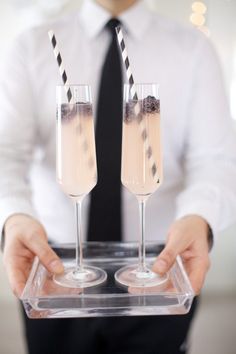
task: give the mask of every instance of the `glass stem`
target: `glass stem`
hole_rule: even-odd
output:
[[[139,267],[141,271],[144,271],[146,267],[145,258],[145,211],[146,201],[144,200],[139,200],[139,206],[140,224],[140,232],[139,251]]]
[[[80,201],[76,201],[76,229],[77,233],[76,246],[76,271],[80,271],[83,270],[83,260],[82,241],[82,231],[81,218],[81,214],[82,202]]]

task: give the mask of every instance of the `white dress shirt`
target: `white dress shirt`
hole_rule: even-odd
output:
[[[135,81],[141,83],[155,82],[160,84],[164,180],[162,186],[147,202],[146,231],[148,240],[165,240],[170,224],[177,218],[190,214],[196,214],[205,218],[215,233],[231,223],[236,215],[236,141],[233,131],[228,106],[223,87],[221,73],[215,53],[208,41],[199,31],[185,27],[162,18],[148,10],[143,2],[140,1],[119,17],[123,25],[125,40]],[[69,82],[79,84],[91,84],[94,106],[96,106],[101,69],[110,38],[104,27],[111,15],[92,1],[86,0],[80,11],[55,23],[35,28],[21,35],[16,41],[8,56],[1,75],[0,88],[0,227],[2,228],[7,218],[14,213],[24,213],[37,217],[46,228],[50,239],[61,242],[70,242],[75,240],[75,225],[73,203],[68,197],[64,195],[56,181],[55,164],[55,146],[56,108],[55,87],[62,82],[48,37],[47,31],[52,28],[57,38]],[[125,241],[137,241],[139,232],[138,203],[134,195],[123,189],[123,223]],[[86,233],[89,196],[83,202],[84,236]]]

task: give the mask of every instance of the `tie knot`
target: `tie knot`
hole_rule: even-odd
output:
[[[109,20],[106,25],[106,28],[108,28],[112,34],[115,34],[115,29],[116,27],[121,25],[121,23],[118,19],[114,18],[113,18]]]

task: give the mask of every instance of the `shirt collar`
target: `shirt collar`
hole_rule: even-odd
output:
[[[131,7],[126,11],[120,14],[118,18],[122,23],[124,28],[124,31],[131,35],[137,39],[141,39],[144,33],[150,22],[150,17],[151,15],[143,0],[139,0],[136,4]],[[93,0],[84,1],[79,15],[83,26],[89,37],[92,38],[96,37],[99,34],[111,17],[111,14],[99,5]]]

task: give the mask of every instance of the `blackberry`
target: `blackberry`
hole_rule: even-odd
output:
[[[143,101],[142,105],[142,109],[144,114],[147,113],[160,113],[160,100],[157,99],[153,96],[147,96]]]

